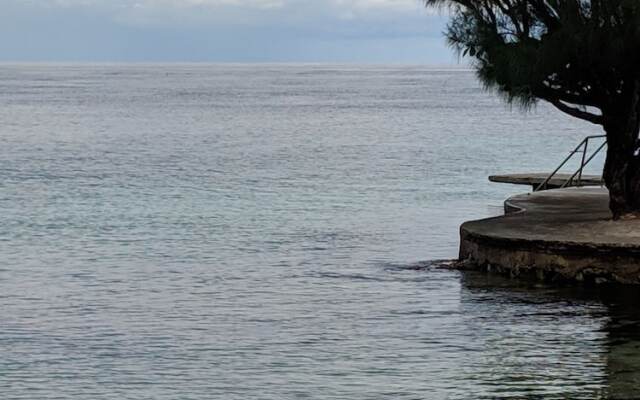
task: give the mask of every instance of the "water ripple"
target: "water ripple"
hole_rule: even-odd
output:
[[[0,118],[2,122],[0,164],[0,310],[0,391],[2,399],[228,399],[375,399],[614,398],[639,397],[638,294],[571,290],[452,270],[450,260],[456,256],[460,222],[501,212],[502,201],[514,188],[486,184],[486,175],[519,169],[525,171],[556,164],[566,150],[593,128],[562,117],[542,103],[536,113],[523,116],[482,91],[470,72],[412,66],[80,65],[0,66]]]

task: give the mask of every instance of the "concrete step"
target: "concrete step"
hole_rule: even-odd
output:
[[[534,189],[542,183],[549,175],[549,173],[522,173],[520,174],[516,174],[494,175],[489,177],[490,182],[506,183],[520,185],[528,185],[533,187]],[[571,176],[571,174],[562,173],[558,173],[547,183],[547,188],[550,189],[560,188]],[[602,186],[602,177],[598,175],[583,175],[581,181],[581,186]],[[577,182],[574,182],[573,186],[577,186]]]

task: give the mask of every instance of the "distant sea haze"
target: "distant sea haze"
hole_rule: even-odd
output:
[[[0,391],[4,399],[62,398],[79,399],[283,399],[304,398],[327,399],[454,399],[547,397],[592,398],[620,391],[615,366],[623,346],[635,346],[611,323],[629,311],[623,303],[581,292],[545,286],[519,285],[512,281],[437,268],[439,261],[456,258],[460,222],[501,213],[504,198],[528,188],[488,183],[488,174],[543,171],[553,168],[585,135],[599,133],[596,127],[573,120],[541,104],[528,115],[505,105],[493,94],[483,92],[472,71],[418,66],[302,65],[84,65],[0,65],[0,171],[0,257]]]

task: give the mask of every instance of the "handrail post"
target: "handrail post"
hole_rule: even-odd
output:
[[[607,145],[607,141],[604,141],[592,155],[585,161],[585,165],[587,165],[592,159],[596,157],[603,148]],[[571,180],[577,175],[579,171],[577,171],[559,188],[563,188],[567,187]]]
[[[534,189],[534,192],[540,191],[544,188],[546,188],[548,183],[555,175],[573,156],[584,143],[587,139],[585,137],[578,145],[550,175],[539,185]]]
[[[578,145],[550,175],[533,190],[535,192],[548,188],[548,184],[551,180],[577,152],[582,148],[583,152],[579,169],[570,176],[559,188],[564,188],[574,183],[574,180],[577,176],[577,185],[582,187],[582,180],[584,168],[607,144],[606,135],[592,135],[584,138]],[[592,155],[587,158],[588,146],[588,141],[595,138],[605,138],[605,140]]]
[[[582,179],[583,171],[585,164],[585,160],[587,153],[588,145],[590,137],[588,137],[585,139],[583,152],[579,171],[578,178],[578,186],[582,186]]]

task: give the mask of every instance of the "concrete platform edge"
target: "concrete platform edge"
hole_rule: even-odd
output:
[[[526,201],[522,201],[523,194],[505,200],[505,215],[478,221],[469,221],[460,227],[460,260],[463,268],[477,269],[505,274],[515,277],[525,277],[548,281],[562,281],[596,283],[640,284],[640,246],[632,243],[604,243],[597,240],[576,240],[552,238],[548,239],[527,235],[527,228],[522,228],[522,234],[513,233],[513,229],[507,234],[501,235],[501,229],[491,230],[495,226],[499,228],[501,224],[517,226],[515,222],[525,224],[535,224],[544,219],[544,210],[537,210],[534,216],[528,216]],[[554,215],[547,215],[551,220]],[[551,208],[550,214],[556,212]]]

